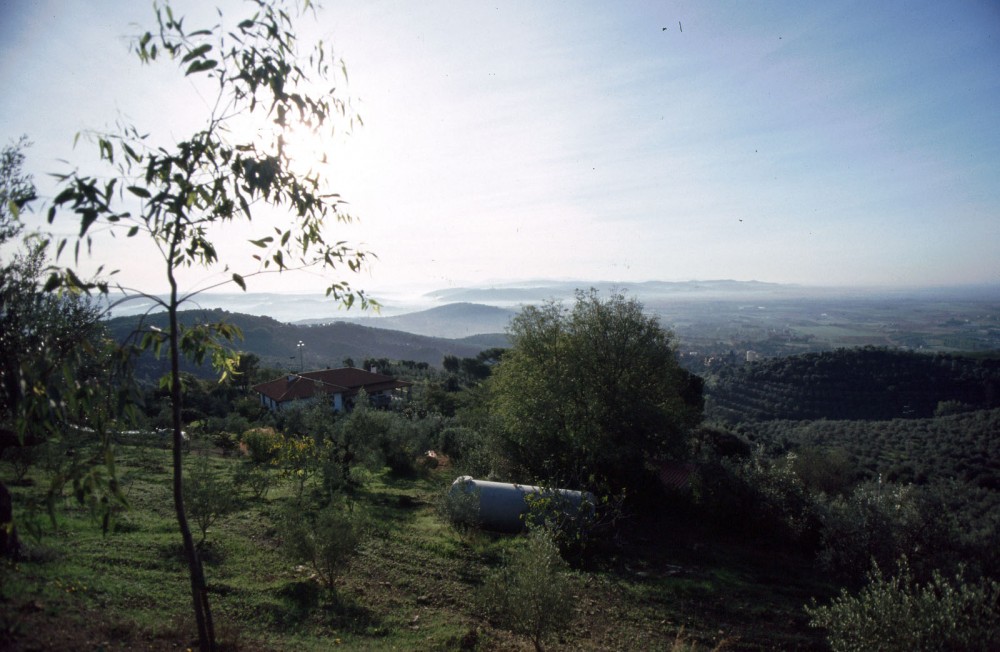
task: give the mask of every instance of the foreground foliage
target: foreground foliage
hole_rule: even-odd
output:
[[[331,592],[310,564],[288,554],[284,514],[298,502],[296,481],[275,472],[266,497],[240,490],[235,508],[215,520],[202,547],[220,647],[229,650],[328,650],[339,645],[344,649],[511,650],[528,641],[483,619],[475,599],[487,576],[502,569],[506,558],[527,543],[521,538],[495,536],[473,530],[458,532],[434,508],[454,477],[452,469],[440,468],[403,479],[380,469],[350,494],[356,512],[368,514],[367,535],[335,571]],[[196,645],[188,595],[184,589],[185,561],[172,518],[170,487],[170,453],[160,443],[138,443],[118,446],[119,475],[131,509],[118,512],[106,538],[84,510],[68,502],[60,512],[59,531],[28,541],[24,560],[0,566],[0,648],[62,650],[94,649],[108,641],[116,649],[175,650]],[[807,563],[785,556],[780,562],[714,541],[696,532],[677,531],[674,523],[634,524],[623,547],[604,552],[574,574],[572,625],[545,643],[550,650],[625,649],[669,649],[683,627],[684,650],[710,649],[723,638],[738,638],[742,649],[819,649],[819,632],[808,630],[801,606],[811,597],[829,594],[812,576]],[[206,457],[216,480],[231,484],[246,460],[205,449],[197,438],[184,462],[193,469]],[[13,487],[18,501],[44,491],[49,473],[36,465],[27,474],[32,484]],[[321,476],[313,476],[302,493],[307,509],[316,509],[327,500]]]
[[[903,557],[895,574],[886,578],[877,566],[869,576],[869,582],[856,596],[844,591],[829,605],[808,607],[812,626],[827,629],[833,652],[866,652],[870,650],[897,652],[944,650],[973,652],[993,650],[1000,639],[1000,583],[988,580],[971,582],[960,576],[948,580],[936,571],[926,583],[916,582]]]
[[[200,363],[208,358],[224,378],[235,370],[239,359],[227,346],[240,332],[222,321],[182,328],[178,316],[179,308],[197,294],[180,288],[180,272],[191,267],[227,274],[229,281],[246,290],[246,278],[260,273],[315,266],[329,270],[342,264],[356,271],[366,256],[328,238],[328,220],[350,221],[350,217],[338,210],[343,201],[326,187],[318,173],[291,159],[284,143],[294,126],[312,135],[346,113],[344,101],[331,90],[316,91],[316,83],[329,83],[332,70],[322,45],[311,53],[299,53],[295,23],[280,0],[257,0],[254,13],[233,25],[216,24],[205,29],[189,30],[168,5],[156,6],[157,29],[139,35],[131,47],[144,64],[169,57],[185,76],[204,83],[201,88],[214,96],[200,128],[173,142],[160,142],[135,126],[121,123],[116,131],[95,137],[99,158],[108,168],[91,176],[74,171],[60,176],[61,187],[47,216],[51,224],[61,211],[70,210],[79,223],[79,235],[59,241],[58,250],[71,243],[77,265],[82,251],[91,252],[92,233],[101,229],[147,240],[159,254],[163,278],[170,291],[164,299],[119,286],[124,294],[150,298],[168,313],[168,328],[136,334],[136,348],[168,356],[170,374],[160,382],[169,388],[174,451],[172,484],[176,516],[189,568],[192,599],[201,650],[215,650],[213,621],[202,561],[190,530],[185,506],[181,452],[183,426],[181,356]],[[258,253],[231,270],[217,250],[218,228],[239,221],[257,228],[265,208],[281,211],[281,227],[262,229],[250,242]],[[53,270],[45,289],[91,290],[95,285],[83,282],[73,268]],[[344,282],[331,282],[326,293],[351,304],[356,296]],[[106,293],[106,281],[96,285]],[[262,141],[253,133],[264,132]]]
[[[512,552],[502,568],[488,575],[481,590],[480,600],[484,610],[491,620],[514,632],[528,637],[538,652],[542,651],[545,640],[567,628],[575,617],[574,608],[573,585],[555,542],[545,529],[535,528],[528,534],[525,545]]]
[[[43,292],[39,290],[50,262],[50,242],[39,233],[25,233],[21,217],[35,197],[33,179],[22,171],[28,141],[24,137],[0,150],[0,242],[5,258],[0,261],[0,455],[11,464],[13,481],[22,482],[31,465],[44,461],[55,471],[51,480],[52,493],[37,500],[52,512],[52,494],[68,484],[76,488],[78,500],[92,508],[96,517],[106,520],[113,505],[120,504],[122,498],[115,483],[113,457],[109,446],[108,427],[128,405],[111,381],[116,365],[96,308],[77,292]],[[0,478],[0,555],[18,555],[18,537],[4,476]]]

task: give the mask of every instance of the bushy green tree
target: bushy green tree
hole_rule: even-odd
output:
[[[115,393],[111,377],[112,363],[98,309],[78,293],[70,291],[48,291],[42,287],[51,249],[49,241],[36,232],[25,235],[21,214],[29,209],[36,192],[31,177],[22,171],[28,140],[24,137],[0,150],[0,246],[4,247],[5,260],[0,261],[0,450],[21,476],[38,456],[39,447],[73,454],[63,455],[50,484],[49,511],[65,485],[73,483],[76,496],[93,507],[106,528],[112,505],[124,501],[115,479],[110,433],[116,415],[114,400],[126,398]],[[0,512],[0,551],[16,553],[13,514]],[[86,441],[78,441],[75,434],[89,432]],[[72,438],[73,446],[59,446]],[[117,407],[131,405],[122,399]],[[0,482],[0,493],[7,491]]]
[[[814,501],[794,470],[795,456],[791,455],[772,460],[758,450],[746,455],[707,460],[700,465],[692,483],[692,498],[701,515],[707,522],[726,534],[769,539],[777,542],[798,543],[808,536],[814,534],[818,526]]]
[[[1000,583],[986,579],[971,583],[960,575],[948,580],[936,571],[928,582],[920,583],[914,579],[904,556],[892,577],[886,577],[877,567],[870,573],[868,584],[855,596],[845,590],[828,605],[807,607],[811,627],[827,629],[829,642],[833,652],[867,652],[871,650],[890,652],[936,651],[941,650],[966,652],[995,650],[1000,636]]]
[[[572,310],[555,303],[524,308],[512,321],[508,333],[512,345],[494,368],[489,386],[491,411],[499,421],[501,438],[512,460],[537,480],[550,484],[566,483],[594,485],[608,483],[614,490],[645,488],[658,462],[685,456],[689,431],[700,420],[702,404],[700,379],[681,369],[677,361],[671,334],[662,328],[657,318],[646,314],[641,303],[618,292],[603,300],[595,291],[579,292]]]
[[[336,417],[329,406],[318,404],[308,410],[305,424],[307,429],[317,440],[322,462],[321,472],[324,488],[330,495],[346,488],[352,489],[359,485],[360,470],[377,470],[381,464],[379,443],[390,426],[388,414],[371,408],[363,392],[359,392],[354,409],[345,417]]]
[[[821,509],[822,531],[818,556],[821,566],[840,581],[856,584],[862,580],[864,571],[874,563],[888,570],[901,555],[911,555],[919,551],[919,533],[925,522],[915,498],[916,488],[880,482],[860,484],[849,496],[835,498],[825,503]]]
[[[480,604],[490,620],[500,626],[530,639],[538,652],[542,651],[545,640],[566,629],[575,617],[575,600],[572,580],[560,555],[558,547],[544,527],[529,532],[522,546],[513,551],[503,567],[487,576],[479,594]]]
[[[236,510],[237,503],[227,483],[212,469],[206,456],[199,454],[189,466],[187,481],[184,487],[186,504],[193,520],[202,534],[197,546],[202,547],[206,540],[209,528],[220,518]]]
[[[282,523],[282,533],[284,549],[295,560],[310,566],[322,584],[330,590],[335,590],[335,581],[340,571],[357,551],[368,531],[367,521],[362,514],[337,503],[331,503],[317,511],[302,510],[300,505],[294,505],[286,511]]]

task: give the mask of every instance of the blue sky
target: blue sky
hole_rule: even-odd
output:
[[[303,23],[305,36],[323,38],[346,63],[350,82],[343,87],[366,126],[316,146],[329,155],[331,185],[349,201],[359,223],[336,227],[335,237],[365,246],[380,258],[352,282],[375,292],[540,278],[628,281],[726,278],[817,285],[944,285],[1000,282],[1000,5],[994,2],[464,2],[375,2],[327,2],[316,21]],[[34,142],[29,163],[46,195],[45,172],[65,168],[57,159],[70,159],[84,170],[95,159],[90,148],[72,146],[75,131],[111,126],[119,112],[148,130],[177,135],[196,121],[204,101],[169,64],[143,69],[127,55],[127,36],[152,23],[150,4],[120,0],[100,4],[8,1],[0,10],[0,116],[7,141],[25,132]],[[110,241],[97,247],[98,257],[146,289],[160,290],[134,248]],[[261,283],[250,289],[309,291],[323,286],[320,279],[308,276]],[[178,2],[175,13],[209,17],[195,2]],[[225,241],[242,242],[242,233],[234,232]],[[240,3],[222,3],[235,15]]]

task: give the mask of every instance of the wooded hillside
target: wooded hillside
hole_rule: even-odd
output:
[[[743,421],[836,419],[867,420],[932,417],[939,409],[954,411],[1000,407],[1000,360],[995,357],[968,357],[941,354],[933,355],[880,348],[867,347],[859,349],[846,349],[764,360],[719,370],[707,385],[709,418],[731,423]]]
[[[341,367],[347,357],[359,362],[366,358],[421,361],[439,368],[445,356],[473,357],[484,349],[506,345],[505,335],[483,335],[460,339],[435,338],[341,322],[320,325],[302,326],[283,323],[269,317],[255,316],[214,309],[181,311],[180,320],[183,325],[224,321],[237,326],[243,331],[244,340],[233,343],[234,348],[259,356],[262,366],[286,369],[310,368]],[[117,342],[122,342],[138,329],[166,328],[166,317],[163,312],[149,315],[114,318],[106,322],[111,335]],[[137,376],[144,379],[156,378],[161,374],[165,363],[148,355],[138,362]],[[208,366],[198,367],[184,360],[184,371],[207,377],[211,372]],[[304,345],[300,362],[298,344],[300,340]]]

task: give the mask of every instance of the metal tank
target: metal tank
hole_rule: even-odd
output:
[[[459,476],[452,484],[448,494],[455,496],[463,494],[478,497],[478,514],[477,525],[485,529],[501,532],[519,532],[525,528],[524,514],[528,512],[529,507],[526,495],[558,496],[557,505],[564,511],[575,517],[582,510],[592,512],[596,503],[592,493],[573,490],[548,488],[510,483],[505,483],[474,479],[470,476]]]

